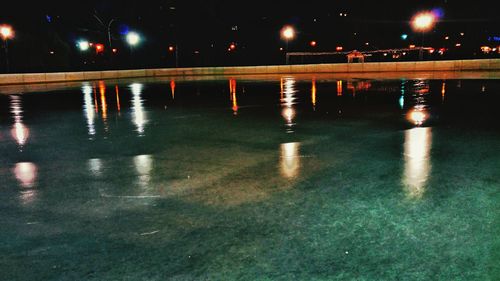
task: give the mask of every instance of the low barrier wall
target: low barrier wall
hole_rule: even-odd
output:
[[[382,72],[403,72],[426,71],[496,71],[500,70],[500,59],[481,59],[477,60],[430,61],[406,62],[382,62],[326,64],[292,65],[260,66],[230,67],[213,67],[179,68],[145,69],[129,70],[74,72],[44,73],[12,74],[0,74],[0,85],[13,84],[38,83],[63,82],[93,80],[126,78],[147,77],[176,76],[219,75],[287,74],[310,73],[359,73]]]

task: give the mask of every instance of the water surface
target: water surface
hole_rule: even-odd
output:
[[[0,99],[0,280],[432,280],[495,280],[499,278],[500,134],[500,85],[496,79],[435,79],[415,78],[399,79],[337,78],[326,75],[285,76],[260,79],[238,77],[195,80],[183,79],[104,81],[78,83],[67,87],[39,92],[5,90]]]

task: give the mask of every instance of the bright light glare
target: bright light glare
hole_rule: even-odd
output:
[[[291,26],[287,26],[283,28],[282,33],[283,37],[287,40],[293,39],[295,35],[295,31]]]
[[[11,38],[13,35],[13,31],[11,27],[6,25],[2,25],[1,27],[0,25],[0,34],[4,40]]]
[[[90,45],[88,41],[80,41],[79,43],[78,41],[78,46],[81,51],[85,51],[89,49]]]
[[[436,20],[435,15],[429,12],[425,12],[423,13],[418,14],[413,18],[412,22],[412,26],[415,30],[420,31],[424,31],[428,30],[432,28]]]
[[[133,46],[137,45],[140,41],[140,35],[135,32],[130,32],[126,35],[126,39],[128,44]]]

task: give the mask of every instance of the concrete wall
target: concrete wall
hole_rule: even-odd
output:
[[[441,71],[496,71],[500,70],[500,59],[481,59],[479,60],[430,61],[414,62],[383,62],[327,64],[293,65],[261,66],[231,67],[219,67],[152,69],[124,70],[110,71],[72,72],[50,73],[14,74],[0,74],[0,85],[15,84],[61,82],[93,80],[126,78],[147,77],[176,76],[223,75],[282,74],[311,73],[362,73],[387,72]]]

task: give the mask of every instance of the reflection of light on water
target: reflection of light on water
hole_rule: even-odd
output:
[[[22,123],[19,122],[14,124],[12,129],[11,132],[12,137],[15,139],[19,146],[23,146],[26,143],[29,136],[29,129]]]
[[[408,197],[413,198],[421,198],[425,190],[425,186],[429,176],[431,168],[430,155],[432,139],[432,133],[431,128],[428,127],[424,128],[415,128],[405,131],[404,154],[404,172],[403,181]]]
[[[425,107],[424,107],[420,105],[416,105],[408,114],[408,120],[417,126],[419,126],[423,124],[429,117]]]
[[[99,81],[99,90],[101,103],[102,117],[104,121],[105,123],[107,119],[107,110],[106,93],[106,89],[105,85],[103,81]]]
[[[400,90],[401,95],[399,99],[399,104],[401,109],[405,108],[404,107],[405,99],[404,101],[405,97],[405,88],[406,80],[403,79],[401,82],[401,86],[400,88],[401,92]]]
[[[171,91],[172,99],[175,99],[175,92],[176,84],[174,80],[172,79],[170,82],[170,87]]]
[[[337,96],[342,96],[343,92],[343,84],[342,80],[338,80],[340,81],[337,81]]]
[[[22,187],[27,188],[32,188],[34,185],[36,180],[37,174],[37,167],[34,163],[28,162],[20,162],[15,165],[14,170],[14,174],[16,178],[19,182]]]
[[[143,104],[144,100],[141,97],[143,85],[138,83],[130,84],[130,86],[132,93],[132,109],[131,107],[132,112],[132,116],[133,122],[136,126],[136,130],[139,134],[139,136],[144,136],[144,128],[147,122],[147,119]]]
[[[88,134],[92,136],[96,133],[94,124],[95,114],[93,106],[92,89],[91,85],[85,84],[87,85],[82,86],[82,91],[84,95],[84,103],[83,107],[85,116],[87,121]]]
[[[117,110],[120,111],[121,111],[120,101],[119,94],[119,90],[118,85],[115,85],[116,100],[117,106]]]
[[[317,91],[316,86],[316,82],[315,78],[312,79],[311,94],[311,100],[313,107],[313,109],[315,109],[316,103],[316,95]]]
[[[102,165],[103,167],[102,160],[100,159],[97,158],[93,159],[89,159],[88,162],[88,168],[90,172],[93,176],[100,176],[102,173]]]
[[[298,176],[300,167],[300,157],[299,153],[300,143],[296,142],[291,143],[285,143],[281,144],[280,148],[281,152],[280,157],[281,174],[286,178],[294,178]]]
[[[18,95],[11,95],[10,98],[11,99],[10,110],[13,116],[14,122],[13,126],[11,130],[11,135],[18,145],[22,147],[27,141],[29,136],[29,128],[23,124],[23,113],[21,99]]]
[[[138,180],[140,185],[144,187],[148,186],[151,178],[151,174],[153,163],[153,159],[152,155],[138,155],[133,158],[134,165],[138,175]]]
[[[295,92],[296,94],[295,85],[295,79],[291,77],[287,77],[281,79],[282,99],[281,97],[282,115],[285,120],[286,124],[289,133],[293,132],[292,128],[294,125],[293,120],[295,116],[295,111],[294,107],[295,101]]]
[[[446,82],[443,82],[442,85],[441,90],[442,102],[444,102],[446,94]]]
[[[236,115],[237,115],[238,110],[237,93],[237,83],[235,79],[230,79],[229,82],[230,98],[232,102],[232,106],[233,114]]]

